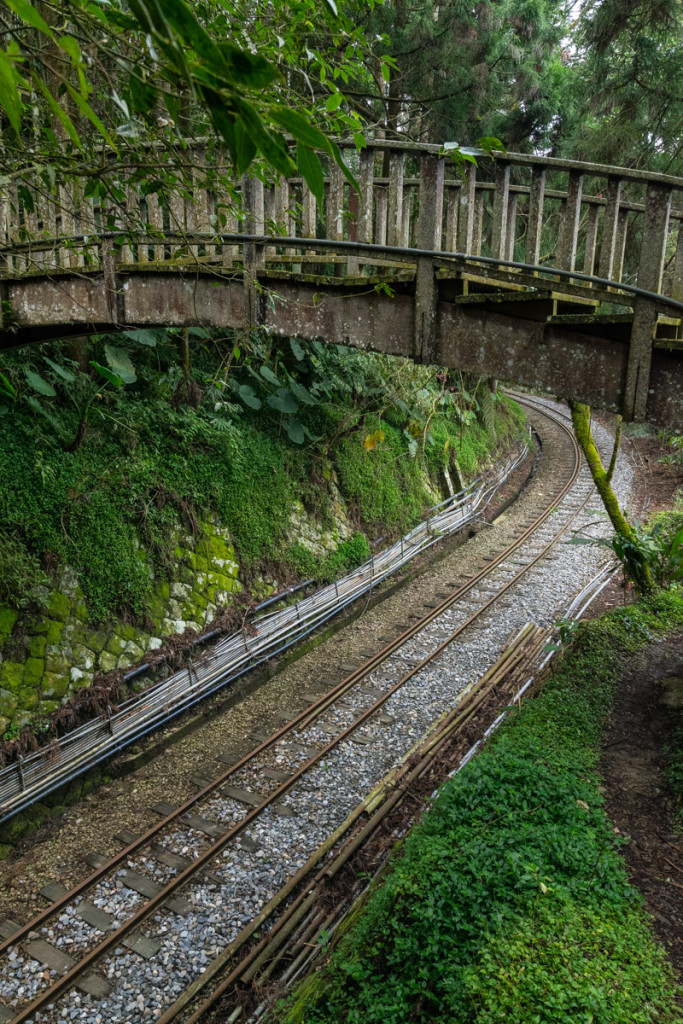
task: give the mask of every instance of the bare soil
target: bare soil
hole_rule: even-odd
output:
[[[625,841],[623,851],[633,884],[638,887],[652,916],[654,929],[667,951],[678,978],[683,982],[683,823],[668,780],[668,758],[666,750],[676,729],[683,726],[683,634],[652,646],[638,658],[620,684],[611,721],[605,737],[600,765],[604,780],[607,814]],[[672,450],[660,435],[624,437],[623,446],[636,465],[636,491],[632,511],[643,522],[654,513],[672,506],[674,492],[683,485],[683,468],[662,463],[660,459]],[[593,616],[632,599],[632,594],[618,578],[601,596],[590,611]]]

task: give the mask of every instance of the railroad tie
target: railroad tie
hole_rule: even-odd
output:
[[[149,899],[157,895],[162,891],[163,886],[144,875],[126,869],[117,876],[124,886]],[[164,906],[173,913],[184,916],[190,912],[191,907],[188,901],[180,897],[173,897],[165,902]]]
[[[0,1024],[9,1024],[9,1022],[13,1020],[16,1015],[16,1011],[10,1009],[6,1006],[0,1002]]]
[[[10,939],[15,934],[22,929],[22,926],[13,920],[8,918],[1,920],[0,923],[0,937],[4,940]]]
[[[177,854],[167,849],[160,843],[153,843],[150,847],[153,857],[161,863],[173,869],[180,871],[184,870],[192,861],[188,858]]]
[[[127,847],[133,843],[136,842],[139,837],[138,835],[128,830],[125,829],[115,834],[115,840],[124,847]]]
[[[111,859],[108,856],[96,851],[93,851],[86,854],[83,859],[87,865],[95,869],[99,869]]]
[[[158,951],[161,947],[161,943],[156,940],[147,937],[139,933],[133,933],[122,940],[122,944],[145,959],[150,959],[155,956]]]
[[[290,778],[292,773],[280,770],[269,768],[265,768],[261,769],[263,775],[272,780],[279,782],[283,782]]]
[[[226,786],[221,791],[221,796],[231,799],[248,806],[259,807],[263,804],[265,797],[263,794],[251,792],[242,788],[231,786]]]
[[[116,919],[112,916],[89,902],[82,902],[75,907],[75,914],[92,927],[104,933],[116,927]]]
[[[231,767],[237,763],[241,759],[241,755],[233,751],[228,751],[216,755],[216,760]]]
[[[256,853],[262,846],[247,835],[243,833],[238,837],[238,844],[241,849],[248,853]]]
[[[57,974],[62,975],[76,966],[77,961],[72,957],[59,948],[52,945],[44,939],[36,939],[25,943],[25,948],[29,956]],[[75,981],[76,986],[82,991],[94,998],[104,998],[110,993],[110,987],[106,981],[95,974],[91,973],[80,977]]]
[[[295,810],[288,805],[280,803],[276,803],[272,805],[273,812],[277,815],[281,817],[291,817],[296,815]]]
[[[215,822],[209,820],[199,815],[189,812],[184,815],[182,820],[190,827],[212,838],[217,838],[223,835],[227,832],[227,828]]]
[[[68,891],[61,883],[55,882],[48,883],[39,890],[39,894],[52,903],[53,903],[60,899],[67,894]]]

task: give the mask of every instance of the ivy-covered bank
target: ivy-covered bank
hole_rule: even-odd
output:
[[[274,344],[260,336],[218,338],[197,329],[189,332],[142,331],[3,355],[0,366],[0,733],[11,737],[24,722],[43,718],[97,674],[133,665],[170,635],[201,629],[235,601],[261,597],[297,578],[333,578],[369,556],[369,542],[382,534],[387,539],[414,526],[429,507],[488,462],[520,434],[521,410],[483,382],[441,374],[398,360],[293,340]]]
[[[281,1024],[490,1024],[503,1020],[511,1024],[670,1024],[683,1019],[676,1001],[678,990],[663,952],[654,939],[638,892],[629,884],[617,837],[606,818],[596,768],[604,724],[609,715],[617,683],[633,656],[663,633],[683,627],[683,588],[676,586],[582,626],[560,665],[539,696],[514,711],[481,753],[441,789],[429,814],[407,835],[384,882],[378,886],[324,969],[309,978],[275,1016]]]

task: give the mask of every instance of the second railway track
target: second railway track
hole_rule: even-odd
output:
[[[466,581],[452,581],[425,615],[412,610],[401,633],[329,691],[301,694],[300,707],[282,715],[291,719],[272,735],[256,736],[254,750],[230,764],[230,752],[221,752],[223,770],[215,779],[196,779],[197,792],[178,807],[158,803],[159,822],[141,835],[119,834],[120,852],[113,857],[91,857],[95,870],[72,890],[61,889],[57,881],[44,892],[52,904],[23,925],[10,921],[0,922],[0,1021],[120,1022],[172,1021],[184,991],[201,977],[211,977],[225,951],[338,828],[369,791],[442,714],[451,712],[466,686],[453,684],[453,664],[471,661],[470,682],[481,673],[463,641],[484,627],[496,631],[496,608],[507,599],[516,601],[516,589],[547,559],[586,505],[593,488],[566,420],[556,409],[544,408],[557,434],[555,462],[542,507],[530,513],[523,529]],[[511,630],[502,622],[497,650],[503,648]]]

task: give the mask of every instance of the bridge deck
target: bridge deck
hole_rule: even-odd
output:
[[[234,183],[218,175],[221,156],[199,147],[193,155],[193,176],[183,200],[139,193],[122,181],[125,203],[113,211],[85,197],[81,182],[66,182],[44,195],[36,185],[32,210],[26,209],[16,183],[0,186],[0,347],[9,347],[71,334],[140,326],[201,324],[288,333],[392,353],[516,381],[677,429],[683,421],[682,329],[683,303],[683,180],[620,168],[509,154],[468,166],[464,176],[446,176],[450,161],[436,148],[375,141],[360,154],[347,148],[347,159],[359,182],[359,193],[348,187],[338,166],[329,166],[322,207],[299,178],[267,185],[253,177]]]

